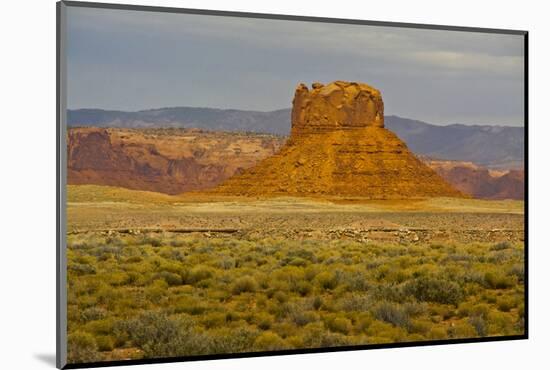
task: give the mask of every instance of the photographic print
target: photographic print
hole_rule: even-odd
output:
[[[526,338],[526,32],[411,25],[373,22],[65,2],[58,4],[60,199],[59,208],[59,367],[296,353]]]

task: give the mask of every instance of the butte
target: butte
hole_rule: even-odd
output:
[[[231,178],[207,192],[223,195],[256,196],[272,196],[357,197],[369,199],[395,199],[437,197],[463,197],[464,195],[447,183],[434,171],[420,161],[394,133],[384,127],[384,106],[380,91],[364,83],[336,81],[326,85],[314,83],[310,89],[302,83],[296,88],[291,116],[291,137],[278,153],[261,161],[256,165]]]

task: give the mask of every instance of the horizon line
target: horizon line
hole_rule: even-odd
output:
[[[92,110],[108,112],[133,113],[143,113],[143,112],[169,109],[186,108],[197,109],[206,109],[222,111],[237,111],[253,113],[271,113],[286,110],[292,110],[292,107],[282,108],[264,111],[260,110],[247,109],[229,108],[198,106],[187,106],[184,105],[180,106],[168,106],[135,110],[108,109],[100,108],[67,108],[67,111]],[[444,123],[438,124],[421,119],[402,116],[403,115],[391,114],[384,114],[384,117],[390,117],[390,116],[424,123],[435,126],[446,126],[459,125],[473,127],[471,126],[490,127],[501,127],[520,128],[524,128],[525,126],[523,122],[517,125],[496,124],[484,123],[466,123],[462,122]]]

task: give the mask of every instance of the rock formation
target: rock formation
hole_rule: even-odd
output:
[[[284,138],[267,135],[253,135],[205,132],[198,130],[168,129],[135,129],[74,128],[69,130],[67,137],[68,163],[68,183],[77,185],[82,184],[90,184],[116,186],[132,189],[177,194],[187,191],[211,188],[244,169],[253,166],[260,160],[277,152],[284,142]]]
[[[296,137],[306,133],[318,132],[369,127],[384,127],[384,111],[381,93],[367,84],[351,83],[337,81],[325,86],[319,83],[314,83],[311,91],[303,84],[298,85],[295,94],[291,116],[291,137]]]
[[[525,187],[524,174],[524,170],[507,170],[493,171],[470,162],[436,160],[427,158],[423,158],[423,162],[439,174],[443,178],[457,189],[476,198],[487,199],[512,199],[523,200]]]
[[[221,194],[254,196],[269,195],[286,195],[301,196],[306,195],[360,197],[375,199],[393,199],[440,196],[463,196],[411,153],[403,141],[384,127],[383,101],[380,92],[369,85],[352,82],[337,81],[326,85],[314,83],[311,90],[301,83],[296,89],[291,116],[291,137],[279,152],[226,181],[211,191]]]

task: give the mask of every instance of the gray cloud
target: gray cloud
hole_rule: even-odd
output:
[[[289,106],[295,85],[300,82],[329,81],[339,79],[364,81],[382,90],[388,113],[444,124],[457,122],[514,125],[523,125],[523,40],[521,36],[467,32],[414,29],[196,15],[79,8],[68,8],[68,103],[70,108],[89,107],[129,110],[182,105],[261,110],[271,110]]]

